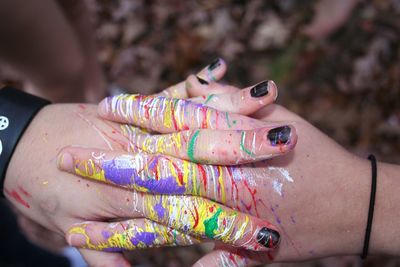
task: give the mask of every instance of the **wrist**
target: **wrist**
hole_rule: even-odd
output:
[[[400,217],[398,212],[400,209],[400,196],[398,193],[398,188],[400,188],[400,167],[395,165],[378,162],[377,165],[377,187],[375,209],[374,217],[372,227],[370,245],[370,254],[375,254],[400,255]]]
[[[337,186],[337,196],[334,201],[338,203],[334,204],[336,212],[335,219],[333,222],[332,229],[330,236],[334,240],[331,248],[331,252],[326,255],[361,255],[363,247],[368,214],[369,203],[371,187],[371,167],[370,162],[366,159],[358,157],[354,155],[349,154],[342,158],[342,162],[337,164],[337,166],[342,166],[336,174],[339,182]]]
[[[0,189],[2,195],[4,182],[10,161],[19,142],[27,127],[28,127],[32,120],[39,110],[50,103],[46,100],[42,99],[10,87],[6,87],[0,90]]]

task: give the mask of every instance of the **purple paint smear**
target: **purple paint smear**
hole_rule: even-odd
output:
[[[160,218],[164,218],[165,212],[165,210],[163,206],[161,206],[163,205],[159,203],[155,205],[154,208],[157,213],[158,217],[158,218],[162,219]]]
[[[109,252],[120,252],[124,250],[124,249],[116,247],[110,247],[102,249],[102,251]]]
[[[183,194],[185,191],[185,185],[180,186],[177,182],[175,178],[172,176],[158,179],[160,180],[155,180],[154,177],[150,177],[144,181],[137,173],[137,171],[134,167],[132,162],[130,158],[126,157],[122,157],[111,160],[104,161],[102,165],[106,179],[118,185],[136,185],[148,189],[150,192],[164,194]]]
[[[136,246],[141,242],[148,246],[152,245],[157,236],[156,233],[148,232],[140,232],[130,239],[132,244]]]
[[[103,230],[102,233],[103,238],[106,239],[110,238],[112,235],[111,233],[105,230]]]
[[[102,165],[106,179],[118,185],[128,185],[132,183],[132,176],[137,175],[136,170],[137,169],[132,168],[132,162],[130,162],[128,158],[117,158],[113,160],[104,161]]]

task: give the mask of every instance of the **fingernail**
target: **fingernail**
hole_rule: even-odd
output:
[[[279,243],[280,239],[280,235],[277,231],[270,229],[266,227],[264,227],[258,232],[257,237],[257,242],[267,248],[275,248]]]
[[[60,170],[68,171],[72,169],[73,165],[73,158],[71,154],[67,152],[60,154],[57,161],[57,165]]]
[[[268,94],[269,88],[269,81],[264,81],[254,86],[250,91],[250,93],[252,97],[262,97]]]
[[[70,246],[81,246],[85,244],[86,242],[86,238],[82,234],[74,233],[70,233],[68,236],[67,241]]]
[[[273,146],[285,144],[289,143],[291,135],[291,128],[288,126],[282,126],[270,130],[267,136]]]
[[[196,77],[200,84],[207,85],[209,84],[207,81],[203,79],[198,76],[196,76]]]
[[[209,70],[212,71],[217,68],[221,65],[221,61],[220,58],[218,58],[214,60],[208,67]]]

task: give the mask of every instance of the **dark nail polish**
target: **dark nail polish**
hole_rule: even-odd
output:
[[[209,84],[207,81],[197,76],[196,77],[200,84],[207,85]]]
[[[252,97],[260,97],[264,96],[268,94],[268,81],[264,81],[254,86],[250,91],[250,93]]]
[[[268,132],[268,136],[267,136],[273,146],[289,143],[291,135],[291,128],[288,126],[282,126],[273,129]]]
[[[277,231],[270,229],[266,227],[264,227],[258,232],[257,237],[257,242],[267,248],[272,248],[276,247],[279,243],[280,239],[280,235]]]
[[[221,61],[220,58],[218,58],[214,60],[208,67],[209,70],[212,71],[221,65]]]

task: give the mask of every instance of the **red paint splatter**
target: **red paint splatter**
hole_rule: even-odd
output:
[[[193,216],[194,223],[193,228],[194,230],[197,226],[199,222],[199,216],[198,211],[196,206],[194,206],[194,208],[195,214],[193,214],[192,210],[189,210],[189,213],[190,211],[192,218]],[[185,211],[186,213],[186,210]]]
[[[174,104],[175,103],[171,102],[171,115],[175,131],[176,130],[178,130],[178,128],[175,116],[175,109]]]
[[[228,257],[230,261],[238,267],[239,265],[236,260],[236,258],[235,258],[233,253],[229,253],[229,256]]]
[[[25,189],[20,186],[18,186],[18,188],[25,196],[30,197],[32,196],[25,190],[23,190]]]
[[[30,208],[30,205],[23,199],[22,198],[17,191],[14,190],[12,191],[11,192],[6,189],[5,190],[6,194],[10,195],[12,198],[20,204],[26,207],[26,208]]]
[[[248,184],[246,179],[245,181],[244,179],[244,184],[246,188],[249,192],[252,198],[252,202],[253,200],[255,210],[257,217],[260,217],[257,207],[257,202],[255,198],[255,193],[256,195],[257,191],[256,189],[252,190],[251,189]]]
[[[267,252],[267,256],[270,261],[273,261],[274,259],[273,254],[272,256],[271,252]]]
[[[203,181],[204,189],[206,192],[207,188],[207,176],[204,168],[201,164],[197,164],[197,166],[201,174],[202,179]]]
[[[207,112],[208,108],[204,106],[200,108],[202,113],[203,113],[203,116],[201,128],[206,129],[207,127]]]
[[[87,107],[83,104],[79,104],[78,107],[83,110],[87,109],[85,108]]]
[[[167,159],[170,163],[171,161],[171,163],[175,169],[178,175],[178,178],[180,185],[184,185],[183,176],[182,170],[171,160],[168,158],[164,158]]]
[[[237,184],[234,179],[232,173],[231,168],[229,167],[227,168],[226,168],[228,173],[230,177],[231,183],[231,189],[232,187],[231,196],[232,200],[234,199],[238,200],[238,192],[239,192]],[[236,199],[234,195],[234,194],[236,191]]]

